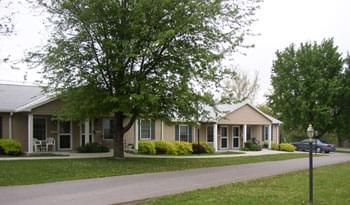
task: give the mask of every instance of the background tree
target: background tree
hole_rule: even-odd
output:
[[[65,108],[60,114],[60,118],[81,119],[97,117],[114,113],[114,156],[124,158],[124,133],[128,131],[137,118],[156,118],[168,121],[175,118],[187,120],[192,120],[198,118],[204,105],[212,102],[209,91],[217,86],[226,72],[218,66],[224,55],[234,51],[240,45],[248,31],[248,27],[253,21],[252,17],[257,7],[258,0],[245,1],[217,0],[170,0],[164,1],[142,0],[100,0],[58,0],[41,3],[51,14],[55,30],[51,39],[41,52],[32,53],[28,59],[43,66],[43,74],[49,84],[48,91],[59,93],[59,97],[65,102]]]
[[[277,59],[273,62],[272,79],[273,93],[268,97],[269,105],[277,116],[283,121],[285,130],[290,134],[295,135],[300,138],[304,138],[306,129],[309,123],[312,123],[315,128],[318,132],[318,138],[326,133],[333,133],[337,123],[335,119],[340,114],[339,106],[337,102],[341,94],[344,87],[342,82],[343,68],[343,60],[337,48],[334,44],[333,39],[323,40],[321,44],[313,43],[303,43],[297,48],[293,44],[282,51],[276,51]]]
[[[259,88],[258,79],[258,75],[256,72],[254,78],[251,82],[247,74],[243,73],[237,73],[236,75],[232,75],[229,79],[227,79],[224,81],[222,97],[221,98],[221,102],[224,103],[233,103],[242,102],[247,100],[252,103],[255,99],[255,97]]]

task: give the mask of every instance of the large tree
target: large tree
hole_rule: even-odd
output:
[[[223,87],[223,92],[221,97],[221,101],[224,103],[234,103],[246,101],[253,103],[255,99],[255,97],[259,88],[258,79],[258,73],[255,73],[253,80],[250,80],[247,74],[243,73],[237,73],[236,75],[232,75],[227,79],[225,79]]]
[[[30,57],[32,61],[40,64],[43,68],[43,74],[49,84],[48,91],[54,91],[65,103],[65,107],[60,116],[65,118],[76,119],[81,119],[106,115],[113,113],[114,119],[114,156],[124,158],[123,134],[128,131],[137,118],[156,118],[167,120],[177,118],[189,121],[198,118],[203,106],[211,102],[211,98],[208,92],[216,87],[226,72],[219,67],[219,62],[225,55],[234,51],[242,44],[243,38],[249,31],[248,27],[253,21],[252,16],[258,6],[259,0],[240,1],[233,0],[100,0],[55,0],[42,3],[52,15],[52,21],[55,27],[55,32],[47,45],[39,52],[34,52]]]
[[[273,63],[272,78],[273,93],[268,97],[269,105],[282,121],[287,132],[296,134],[300,137],[305,137],[305,130],[310,122],[318,132],[318,138],[324,134],[334,132],[337,125],[336,118],[340,113],[339,105],[337,101],[340,97],[344,89],[342,78],[343,78],[343,60],[337,46],[335,46],[332,39],[328,39],[319,44],[315,42],[313,43],[302,43],[298,48],[293,44],[282,51],[276,51],[276,59]]]

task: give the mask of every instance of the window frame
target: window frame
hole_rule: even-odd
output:
[[[212,125],[207,125],[206,128],[206,141],[209,143],[213,143],[214,141],[214,126]],[[209,139],[208,135],[209,133],[208,129],[211,127],[212,131],[212,141],[207,140]]]
[[[183,124],[179,124],[178,127],[179,131],[178,129],[179,137],[178,141],[183,142],[190,142],[189,139],[190,134],[189,134],[190,132],[189,125]],[[181,127],[186,127],[187,130],[186,135],[187,140],[185,141],[181,140]]]
[[[142,140],[152,140],[152,139],[156,137],[154,136],[152,136],[153,131],[152,128],[152,121],[154,121],[155,124],[155,121],[154,120],[150,119],[141,119],[139,122],[139,139]],[[142,134],[142,122],[145,122],[143,121],[147,121],[149,122],[148,126],[149,124],[149,130],[147,130],[149,133],[148,132],[149,136],[150,137],[143,137]]]
[[[264,141],[268,141],[269,135],[269,126],[264,125],[266,126],[264,126],[264,131],[263,135],[264,137]]]
[[[113,119],[109,118],[102,118],[102,132],[103,140],[113,140],[113,130],[111,124],[114,124],[112,123]],[[105,132],[105,126],[104,128],[105,122],[104,124],[105,120],[108,120],[109,127],[111,138],[104,138],[106,137]]]

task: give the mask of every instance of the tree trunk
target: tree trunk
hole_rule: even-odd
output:
[[[115,112],[117,113],[114,113],[114,128],[115,126],[114,141],[113,145],[114,151],[114,157],[120,159],[124,159],[124,142],[123,123],[124,117],[123,113],[119,112]]]

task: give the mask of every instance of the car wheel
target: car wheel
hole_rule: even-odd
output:
[[[331,152],[329,151],[325,151],[326,154],[327,152],[327,154]]]

